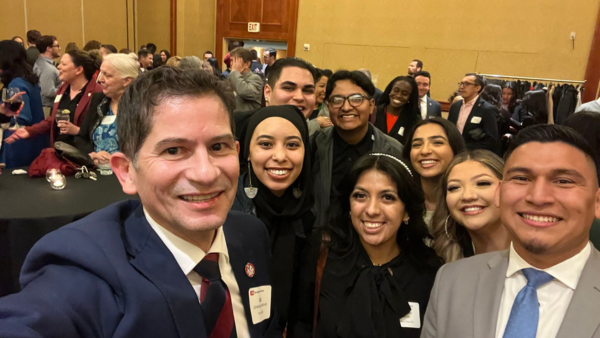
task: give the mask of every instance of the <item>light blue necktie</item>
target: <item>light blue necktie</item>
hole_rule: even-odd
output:
[[[539,318],[539,304],[537,294],[537,288],[549,282],[555,278],[543,271],[537,270],[533,268],[526,268],[521,271],[527,279],[527,284],[518,293],[513,304],[503,337],[504,338],[535,338],[537,330]]]

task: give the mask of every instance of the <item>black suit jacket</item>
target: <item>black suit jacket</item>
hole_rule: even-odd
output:
[[[427,96],[427,115],[426,117],[427,119],[435,117],[441,117],[442,112],[441,107],[441,105],[436,101]]]
[[[498,128],[496,118],[495,107],[479,97],[475,103],[465,124],[462,135],[469,150],[476,149],[487,149],[497,154],[499,145]],[[455,102],[451,107],[448,118],[449,121],[456,125],[463,100]]]
[[[23,291],[0,299],[0,337],[190,337],[206,337],[201,306],[193,288],[170,251],[151,227],[146,219],[140,201],[123,201],[107,207],[45,236],[32,249],[26,259],[21,276]],[[281,337],[281,333],[274,329],[273,306],[271,319],[252,324],[249,300],[249,288],[270,284],[269,263],[269,237],[265,226],[255,217],[231,211],[223,226],[231,267],[239,287],[251,337]],[[247,262],[255,266],[255,275],[251,278],[244,272]]]
[[[405,144],[406,138],[408,134],[415,124],[421,119],[420,116],[411,119],[409,115],[404,109],[398,118],[396,122],[388,134],[387,125],[387,119],[384,105],[379,105],[377,109],[374,125],[376,127],[384,133],[397,140],[403,145]]]

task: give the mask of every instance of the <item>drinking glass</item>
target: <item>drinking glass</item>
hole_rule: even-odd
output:
[[[46,172],[46,180],[49,182],[57,176],[62,174],[60,170],[61,169],[48,169]]]
[[[65,110],[58,110],[56,114],[55,119],[58,125],[59,120],[60,121],[70,121],[70,114],[69,110],[63,109]]]
[[[2,100],[6,108],[7,108],[11,111],[17,113],[14,115],[15,125],[12,127],[15,129],[19,128],[18,121],[17,123],[17,118],[19,114],[19,110],[23,101],[21,97],[13,98],[16,95],[21,92],[19,88],[15,87],[10,87],[2,93]]]
[[[61,190],[65,188],[66,184],[66,178],[64,175],[60,174],[53,177],[50,181],[50,186],[55,190]]]

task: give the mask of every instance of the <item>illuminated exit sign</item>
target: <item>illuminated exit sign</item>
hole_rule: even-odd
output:
[[[260,23],[256,22],[249,22],[248,25],[248,32],[256,33],[260,32]]]

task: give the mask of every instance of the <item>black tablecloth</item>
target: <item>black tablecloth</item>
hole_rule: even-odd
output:
[[[123,192],[116,176],[98,176],[98,180],[77,179],[72,176],[67,177],[67,183],[65,189],[56,191],[51,188],[45,177],[37,178],[31,178],[27,175],[11,175],[12,170],[5,170],[0,177],[0,297],[20,290],[18,278],[23,263],[27,254],[36,241],[48,233],[58,228],[81,218],[114,202],[138,197],[127,195]]]

